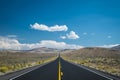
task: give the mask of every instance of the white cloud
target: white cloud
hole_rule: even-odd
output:
[[[66,39],[66,36],[60,36],[61,39]]]
[[[57,25],[51,26],[50,27],[46,25],[42,24],[34,23],[36,24],[30,25],[32,29],[39,30],[47,31],[51,32],[60,31],[67,31],[68,29],[69,28],[65,25],[59,25],[61,26]]]
[[[67,44],[64,42],[58,42],[51,40],[44,40],[40,42],[41,46],[43,46],[51,48],[65,49],[76,49],[83,48],[83,46],[76,45],[72,44]]]
[[[120,45],[120,44],[112,44],[108,45],[99,46],[97,47],[109,48],[110,48]]]
[[[63,49],[76,49],[83,48],[83,46],[72,44],[67,44],[64,42],[59,42],[51,40],[43,40],[37,43],[28,44],[24,44],[20,43],[17,39],[13,39],[5,37],[0,37],[0,42],[1,46],[0,44],[0,49],[6,49],[21,50],[27,50],[35,48],[44,47],[52,48]]]
[[[78,39],[79,37],[74,31],[70,31],[70,33],[65,35],[68,37],[66,38],[71,39]]]
[[[12,39],[4,37],[0,37],[0,49],[20,49],[20,42],[19,44],[18,40],[14,39]]]

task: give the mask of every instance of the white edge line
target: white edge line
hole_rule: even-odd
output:
[[[23,75],[28,73],[40,67],[37,67],[37,68],[30,70],[21,74],[10,79],[8,80],[12,80]]]
[[[79,66],[85,69],[98,75],[104,77],[108,79],[113,80],[113,79],[103,75],[92,70],[84,67],[83,66]]]
[[[105,78],[106,78],[110,80],[115,80],[113,79],[108,77],[96,72],[90,69],[86,68],[81,65],[67,61],[68,62],[77,66],[87,70],[96,74]],[[66,61],[66,60],[65,59],[65,61]]]
[[[42,65],[40,65],[40,66],[28,71],[21,74],[9,79],[10,80],[12,80],[19,77],[28,73],[41,67],[52,62],[54,61],[52,61],[47,63],[46,63]]]

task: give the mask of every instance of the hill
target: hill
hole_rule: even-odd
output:
[[[37,53],[31,53],[28,51],[24,51],[10,50],[1,50],[0,53],[0,75],[2,75],[6,73],[15,71],[29,67],[45,63],[46,62],[56,59],[57,55],[56,53],[39,53],[41,52]]]
[[[76,50],[74,49],[59,49],[51,48],[43,47],[39,47],[41,48],[36,48],[29,50],[0,50],[2,52],[10,52],[14,53],[18,52],[27,53],[60,53],[58,52],[62,53],[65,53],[70,52]]]
[[[36,48],[29,50],[0,50],[2,52],[10,52],[14,53],[18,52],[29,53],[56,53],[62,50],[52,48],[40,47],[41,48]]]
[[[39,53],[57,53],[59,50],[60,52],[60,50],[52,48],[40,47],[42,48],[37,48],[30,50],[28,50],[28,52]]]
[[[116,46],[111,48],[111,49],[118,50],[120,50],[120,45]]]
[[[73,51],[70,53],[68,54],[72,54],[70,55],[74,54],[78,55],[82,57],[102,57],[115,58],[120,58],[120,51],[119,50],[115,50],[106,48],[84,48],[82,49],[81,49]]]
[[[69,61],[79,64],[94,68],[105,72],[110,73],[114,75],[120,76],[120,68],[119,70],[120,66],[120,50],[116,50],[105,48],[84,48],[82,49],[81,49],[73,51],[63,54],[62,55],[63,58]]]

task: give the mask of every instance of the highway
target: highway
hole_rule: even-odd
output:
[[[66,61],[59,57],[60,58],[58,58],[54,61],[45,65],[34,70],[24,74],[24,73],[22,74],[9,79],[10,80],[116,80],[118,79],[113,79],[107,76],[106,76],[99,74],[95,73],[97,72],[93,72],[87,69],[84,69],[84,68],[73,64]]]

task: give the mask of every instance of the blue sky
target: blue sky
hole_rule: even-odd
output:
[[[0,0],[0,30],[1,44],[6,43],[2,38],[7,39],[8,41],[12,39],[16,40],[20,44],[36,44],[40,42],[41,41],[53,41],[57,43],[62,42],[69,45],[69,44],[78,45],[86,47],[94,46],[113,45],[120,44],[120,35],[119,37],[120,31],[120,1],[118,0]],[[50,27],[54,27],[55,29],[55,25],[59,25],[57,26],[63,28],[63,30],[59,31],[51,31],[50,32]],[[45,27],[46,25],[49,29],[49,30],[41,30],[41,27]],[[36,27],[35,23],[39,24],[37,25],[38,29],[32,28],[32,26]],[[66,29],[65,31],[63,26],[67,26],[67,31]],[[5,47],[0,47],[3,48]]]

